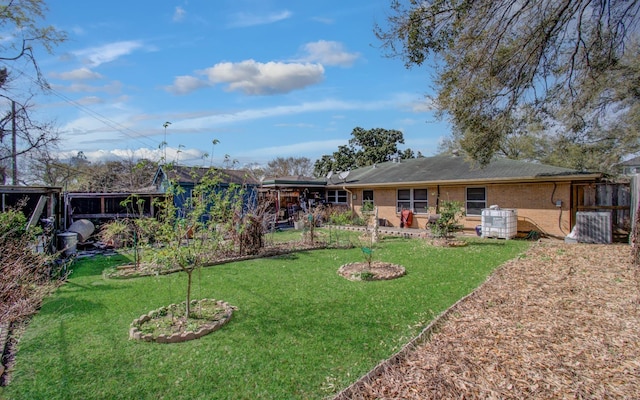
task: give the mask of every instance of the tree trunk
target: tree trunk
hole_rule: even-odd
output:
[[[193,269],[191,268],[185,270],[188,276],[187,292],[186,299],[186,313],[185,317],[189,319],[191,309],[190,304],[191,296],[192,276]]]

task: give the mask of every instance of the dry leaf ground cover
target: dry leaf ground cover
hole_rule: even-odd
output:
[[[609,245],[568,244],[560,242],[538,242],[523,257],[506,263],[478,290],[455,306],[428,340],[408,348],[377,368],[382,372],[360,381],[344,391],[338,398],[368,399],[640,399],[640,314],[638,273],[630,264],[630,246],[621,244]]]

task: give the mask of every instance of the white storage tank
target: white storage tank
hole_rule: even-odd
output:
[[[482,210],[481,219],[481,236],[484,238],[493,238],[510,239],[515,237],[517,233],[517,209],[502,209],[493,205],[491,208],[485,209]]]

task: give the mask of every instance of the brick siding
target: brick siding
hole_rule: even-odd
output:
[[[501,208],[510,208],[517,209],[518,220],[517,231],[522,232],[528,232],[533,230],[549,235],[562,237],[570,232],[571,209],[570,209],[571,183],[531,183],[472,185],[467,187],[486,187],[486,206],[497,205]],[[378,208],[378,217],[386,221],[391,226],[400,227],[400,215],[396,210],[397,188],[380,188],[374,189],[374,203]],[[435,213],[438,194],[441,200],[459,201],[464,204],[466,200],[466,185],[454,186],[426,186],[428,193],[429,212]],[[472,230],[481,223],[481,216],[467,216],[460,221],[465,229]],[[425,228],[429,213],[416,213],[411,228]],[[359,213],[362,203],[362,190],[350,190],[357,195],[354,204],[354,209]],[[411,188],[423,189],[425,186],[416,186]],[[556,201],[561,201],[561,207],[556,206]]]

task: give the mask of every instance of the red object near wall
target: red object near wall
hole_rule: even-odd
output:
[[[413,212],[410,210],[405,209],[401,211],[401,222],[400,226],[403,228],[406,227],[410,227],[412,224],[413,216]]]

